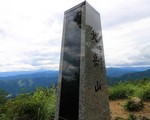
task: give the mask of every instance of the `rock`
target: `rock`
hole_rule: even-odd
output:
[[[133,97],[131,100],[138,104],[139,103],[143,102],[142,101],[141,99],[137,97]]]
[[[139,109],[140,111],[144,106],[144,105],[141,99],[137,97],[133,97],[131,100],[134,102],[135,106],[137,106]]]
[[[132,99],[127,101],[124,106],[126,110],[131,111],[137,111],[141,110],[144,106],[144,105],[141,99],[136,97],[132,98]]]

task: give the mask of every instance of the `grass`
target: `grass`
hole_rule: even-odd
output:
[[[125,82],[120,82],[112,86],[110,86],[108,90],[109,98],[111,100],[123,99],[127,98],[138,97],[144,101],[150,101],[150,80],[146,79],[142,79],[144,80],[131,81]]]
[[[128,116],[127,120],[137,120],[136,114],[135,116],[133,113],[132,114],[131,112]]]
[[[53,120],[56,106],[56,95],[54,89],[55,88],[48,88],[44,89],[42,88],[38,88],[36,92],[33,95],[29,94],[23,94],[16,97],[17,98],[7,100],[5,104],[4,103],[2,107],[0,107],[0,120],[35,120]]]
[[[1,95],[0,114],[0,119],[3,120],[27,120],[53,120],[56,106],[56,96],[54,88],[48,88],[46,89],[40,88],[39,87],[33,95],[29,94],[24,94],[20,95],[15,98],[7,100],[8,101],[3,100],[3,96]],[[128,98],[137,97],[143,100],[144,101],[150,101],[150,80],[146,79],[142,79],[144,80],[134,81],[124,82],[120,82],[112,86],[110,86],[108,91],[109,95],[109,99],[112,100],[123,99]],[[134,106],[134,104],[130,101],[128,100],[125,106],[126,109],[129,110],[137,109],[141,107]],[[135,116],[134,115],[130,115],[128,120],[134,120]],[[116,118],[121,120],[122,119],[123,120],[123,118]]]

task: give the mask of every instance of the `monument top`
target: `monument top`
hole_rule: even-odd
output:
[[[65,14],[70,12],[83,5],[86,5],[93,9],[93,10],[99,14],[99,12],[94,8],[86,1],[83,1],[83,2],[65,11]]]

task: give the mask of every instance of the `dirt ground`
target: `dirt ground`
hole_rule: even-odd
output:
[[[141,111],[135,112],[130,112],[126,111],[123,109],[123,105],[126,100],[116,100],[114,101],[109,101],[111,116],[112,120],[115,120],[116,117],[121,117],[126,119],[129,114],[129,113],[133,113],[137,116],[144,116],[150,119],[150,102],[142,102],[144,103],[144,107]]]

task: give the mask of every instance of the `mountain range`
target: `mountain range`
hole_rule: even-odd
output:
[[[0,73],[0,89],[2,89],[6,91],[12,95],[12,96],[16,96],[17,94],[29,92],[33,91],[33,92],[35,91],[37,87],[49,87],[56,84],[58,80],[58,71],[42,70],[38,71],[28,71],[10,72],[6,72]],[[141,67],[137,68],[130,68],[124,67],[126,68],[108,68],[106,69],[107,73],[107,78],[108,84],[112,84],[116,82],[121,80],[123,81],[132,80],[136,80],[144,78],[144,77],[149,78],[150,78],[150,68],[145,68]]]
[[[122,67],[118,68],[108,67],[110,68],[106,68],[106,72],[107,76],[112,77],[118,77],[128,73],[140,72],[145,71],[149,69],[150,69],[150,67]]]
[[[0,77],[0,89],[2,89],[11,94],[14,96],[18,95],[17,94],[30,92],[35,91],[37,87],[50,87],[51,85],[55,85],[57,83],[58,77],[58,71],[38,71],[34,72],[29,72],[24,74],[24,72],[18,72],[22,74],[16,75],[15,76],[16,72],[13,75],[13,71],[11,74],[13,76],[7,76],[6,78],[6,74],[5,72],[5,77]],[[10,71],[8,74],[10,75]]]
[[[150,77],[150,69],[144,71],[132,72],[126,73],[120,76],[112,76],[114,77],[110,76],[112,77],[108,76],[107,75],[107,80],[108,84],[113,84],[119,81],[123,81],[136,80],[145,79],[143,78],[149,79]]]

